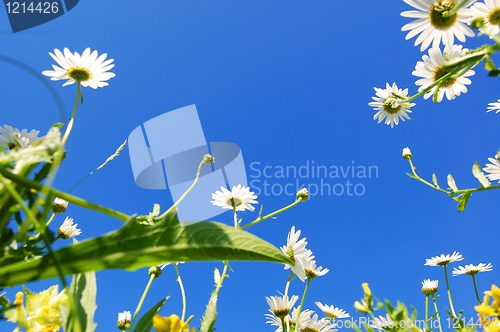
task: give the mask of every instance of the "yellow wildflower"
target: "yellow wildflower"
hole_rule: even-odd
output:
[[[195,328],[189,331],[189,325],[181,320],[177,315],[173,314],[168,317],[163,317],[156,314],[153,318],[153,324],[156,330],[160,332],[194,332]]]

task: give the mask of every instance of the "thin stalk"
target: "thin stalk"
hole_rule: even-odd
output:
[[[435,189],[445,193],[450,194],[450,192],[434,185],[420,177],[416,172],[416,168],[413,164],[411,160],[409,160],[409,163],[413,174],[416,179],[422,182]]]
[[[244,226],[240,227],[240,229],[244,229],[254,225],[262,221],[272,217],[294,206],[303,201],[303,200],[304,199],[300,198],[293,203],[285,207],[274,212],[263,217],[260,217],[255,220]]]
[[[478,303],[478,305],[481,305],[481,300],[479,295],[476,281],[475,276],[475,274],[471,274],[473,281],[475,291]]]
[[[81,98],[81,82],[77,80],[77,91],[73,109],[71,117],[69,122],[66,128],[66,130],[61,143],[62,143],[62,148],[63,148],[72,130],[74,123],[74,121],[76,114],[80,98]]]
[[[293,272],[290,270],[289,276],[285,287],[284,296],[287,296],[288,294],[290,284],[293,279]]]
[[[164,213],[158,217],[161,219],[165,217],[177,207],[180,203],[195,186],[198,182],[201,174],[201,169],[202,165],[206,162],[204,162],[204,158],[199,164],[195,178],[192,184],[191,185],[181,197]]]
[[[423,331],[428,331],[429,312],[429,295],[426,295],[425,306],[425,330]]]
[[[178,269],[177,263],[174,263],[174,267],[177,277],[177,281],[179,284],[180,289],[182,298],[182,302],[183,306],[181,320],[183,322],[185,321],[185,317],[187,309],[187,299],[181,276]]]
[[[143,304],[147,294],[148,293],[152,283],[156,276],[154,275],[156,274],[151,274],[148,282],[144,290],[140,300],[137,306],[132,319],[130,326],[129,331],[132,331],[132,328],[140,310]]]
[[[447,264],[445,264],[444,266],[443,264],[445,274],[447,290],[447,293],[451,310],[454,317],[457,317],[454,307],[452,299],[451,292],[447,270]]]
[[[443,332],[442,327],[441,321],[439,313],[439,310],[437,304],[436,298],[434,295],[433,298],[434,307],[438,321],[438,324],[440,332]]]
[[[311,279],[309,278],[308,278],[305,286],[301,301],[297,314],[299,318],[302,311],[303,305],[305,301],[305,299],[307,294]]]

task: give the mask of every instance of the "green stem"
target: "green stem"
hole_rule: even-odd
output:
[[[156,276],[155,274],[151,274],[148,282],[144,290],[140,300],[137,306],[132,319],[130,326],[129,331],[132,331],[132,328],[140,310],[143,304],[147,294],[148,293],[153,281],[154,280]]]
[[[447,264],[445,264],[444,266],[443,264],[445,275],[447,289],[447,293],[451,310],[454,317],[457,317],[454,307],[452,299],[451,290],[450,288],[448,275],[447,270]]]
[[[180,289],[182,298],[182,302],[183,306],[181,320],[183,323],[185,320],[185,319],[187,308],[187,299],[185,291],[180,273],[178,268],[177,263],[173,263],[174,267],[177,277],[177,281],[179,284]]]
[[[288,294],[290,284],[293,279],[293,273],[291,269],[289,275],[285,288],[284,295],[285,296],[289,295]]]
[[[125,214],[90,202],[72,195],[66,193],[41,184],[9,172],[4,168],[0,167],[0,174],[4,176],[8,179],[15,182],[23,185],[26,187],[45,193],[46,195],[50,194],[52,196],[58,197],[78,206],[92,210],[115,218],[123,221],[127,221],[132,217]]]
[[[160,216],[159,217],[160,219],[164,218],[177,207],[180,203],[195,186],[198,182],[201,174],[201,168],[204,163],[204,158],[199,164],[195,178],[192,184],[191,185],[181,197],[164,213]]]
[[[448,17],[453,15],[457,13],[468,1],[469,0],[463,0],[461,1],[453,7],[453,9],[447,12],[445,12],[443,13],[443,17]]]
[[[46,227],[50,225],[50,224],[53,220],[55,216],[55,213],[52,213],[51,217],[49,219],[46,224]]]
[[[294,206],[303,201],[303,199],[302,198],[298,198],[295,202],[281,209],[274,212],[263,217],[260,217],[255,220],[244,226],[240,227],[240,229],[244,229],[254,225],[262,221],[272,217],[275,215],[280,213]]]
[[[428,331],[429,312],[429,295],[426,295],[425,306],[425,327],[424,331]]]
[[[409,160],[409,162],[412,172],[414,176],[413,177],[418,180],[422,182],[435,189],[448,194],[452,193],[452,192],[445,190],[425,180],[419,176],[416,172],[416,168],[413,164],[411,160]]]
[[[306,282],[306,283],[302,297],[300,305],[298,311],[298,317],[300,317],[300,313],[302,312],[303,305],[305,301],[305,300],[308,290],[310,283],[310,281],[313,279],[308,278]]]
[[[438,321],[438,324],[440,332],[443,332],[442,327],[439,311],[437,304],[436,298],[434,295],[433,298],[434,307]]]
[[[76,114],[79,102],[79,100],[81,97],[81,82],[77,80],[77,91],[74,105],[71,117],[69,122],[66,128],[66,130],[62,140],[62,148],[63,148],[72,130],[74,123],[74,121]]]
[[[475,274],[471,274],[473,281],[475,291],[478,303],[478,305],[481,305],[481,300],[479,295],[476,281],[475,276]]]

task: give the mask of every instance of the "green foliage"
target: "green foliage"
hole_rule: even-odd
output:
[[[97,325],[93,320],[95,311],[97,309],[96,300],[97,287],[95,273],[90,272],[88,273],[74,275],[72,281],[70,288],[71,295],[74,305],[74,314],[69,316],[68,322],[65,331],[70,332],[94,332]]]
[[[153,225],[140,225],[135,218],[130,219],[123,227],[114,232],[67,247],[55,251],[53,257],[64,275],[75,274],[106,269],[120,269],[133,270],[143,267],[162,264],[166,262],[193,261],[257,260],[291,264],[291,260],[278,249],[272,245],[247,232],[222,224],[214,222],[200,222],[184,227],[180,225],[175,215],[171,214]],[[49,255],[32,260],[19,262],[0,267],[0,286],[10,286],[40,279],[50,278],[58,276],[56,265]]]
[[[164,304],[165,304],[169,297],[166,297],[153,306],[148,312],[142,316],[136,325],[133,331],[136,332],[149,332],[151,329],[153,324],[152,321],[153,317],[161,310]]]

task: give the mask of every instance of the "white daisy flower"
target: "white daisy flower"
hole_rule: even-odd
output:
[[[292,321],[295,325],[296,330],[300,331],[306,324],[312,320],[311,315],[314,314],[314,311],[308,309],[302,310],[299,315],[299,309],[295,307],[292,311],[292,315],[291,319]]]
[[[303,268],[304,260],[301,258],[305,257],[308,251],[306,248],[307,243],[305,238],[299,239],[301,233],[301,229],[295,232],[295,228],[293,225],[287,237],[287,244],[279,249],[286,255],[294,262],[294,267],[286,264],[284,268],[289,269],[291,268],[293,272],[303,281],[304,281],[306,277],[304,267]]]
[[[233,209],[233,205],[236,209],[236,211],[243,211],[246,209],[252,211],[256,208],[249,204],[254,204],[259,203],[253,199],[256,199],[257,197],[254,192],[250,192],[250,188],[239,185],[237,186],[233,186],[231,191],[230,191],[223,187],[221,187],[221,191],[217,191],[211,195],[214,200],[210,202],[214,205],[222,207],[224,209]]]
[[[127,329],[130,327],[131,319],[131,315],[130,311],[123,311],[125,312],[120,312],[118,315],[117,325],[118,329],[123,330]]]
[[[426,295],[430,295],[435,294],[438,290],[438,280],[433,280],[427,279],[422,282],[422,290],[421,288],[422,293]]]
[[[486,167],[482,168],[484,172],[491,173],[486,175],[490,180],[498,180],[500,184],[500,163],[498,159],[494,158],[488,158],[488,160],[493,164],[486,164]]]
[[[407,160],[411,160],[412,159],[412,155],[411,150],[407,147],[403,149],[402,154],[403,158]]]
[[[476,266],[472,264],[468,265],[464,266],[466,267],[459,266],[458,269],[456,268],[452,271],[452,275],[455,276],[463,274],[474,275],[480,272],[484,272],[491,271],[493,267],[491,263],[486,264],[482,263],[481,263]]]
[[[58,232],[59,237],[63,239],[68,239],[77,236],[81,234],[81,230],[77,228],[78,224],[73,224],[73,219],[68,217],[66,217],[66,218],[62,225],[59,227]]]
[[[470,7],[469,20],[468,19],[469,24],[475,19],[479,18],[483,18],[484,22],[484,26],[480,30],[489,34],[496,35],[500,33],[500,0],[485,0],[485,3],[480,2],[476,3]]]
[[[312,260],[307,257],[304,258],[304,268],[306,276],[309,279],[313,279],[319,276],[322,276],[329,272],[329,269],[325,268],[324,270],[320,265],[320,267],[316,267],[316,261]],[[313,255],[312,258],[314,257]]]
[[[436,256],[429,259],[426,259],[426,263],[423,265],[434,266],[443,266],[448,264],[452,262],[460,261],[464,259],[460,253],[458,252],[453,252],[453,254],[446,254],[448,255],[441,254],[440,256]]]
[[[61,213],[65,212],[69,203],[69,202],[63,199],[56,197],[53,202],[52,204],[52,208],[51,208],[54,213]]]
[[[373,107],[377,112],[374,116],[374,120],[378,119],[378,123],[382,122],[385,118],[385,124],[390,125],[392,128],[399,123],[400,118],[403,121],[410,118],[408,114],[412,111],[408,109],[415,105],[415,103],[404,102],[401,98],[406,98],[408,93],[408,89],[399,89],[394,82],[392,86],[386,83],[386,89],[374,88],[376,96],[371,98],[375,101],[368,103],[368,105]]]
[[[467,49],[463,49],[461,45],[454,45],[450,46],[445,46],[443,54],[439,48],[432,48],[428,51],[429,55],[422,55],[422,61],[417,62],[415,69],[412,73],[414,76],[423,77],[415,82],[416,85],[420,86],[419,92],[425,89],[442,77],[452,71],[450,68],[446,68],[444,65],[445,60],[449,62],[462,56],[469,50]],[[466,78],[475,74],[474,70],[469,70],[460,77],[448,78],[438,86],[434,86],[430,91],[424,95],[424,99],[427,99],[434,94],[435,90],[439,88],[437,101],[441,102],[445,93],[448,100],[451,100],[463,93],[468,92],[466,85],[471,84],[471,80]]]
[[[386,314],[386,316],[379,316],[379,317],[374,319],[373,324],[370,324],[370,327],[381,329],[389,327],[394,327],[396,324],[392,319],[389,314]]]
[[[317,332],[338,331],[333,324],[329,324],[330,320],[326,318],[323,318],[318,320],[318,315],[314,314],[312,318],[308,321],[304,323],[298,331],[313,331]]]
[[[265,314],[267,320],[266,323],[276,327],[278,328],[274,331],[277,332],[283,331],[282,324],[282,320],[273,314]],[[290,321],[290,317],[288,314],[284,319],[285,322]]]
[[[468,0],[465,5],[454,14],[444,18],[443,14],[453,9],[458,1],[450,0],[404,0],[407,4],[419,10],[405,11],[400,14],[404,17],[416,18],[416,20],[403,26],[401,30],[404,31],[410,30],[406,36],[406,40],[410,39],[419,34],[420,34],[415,41],[415,46],[421,44],[421,51],[427,49],[432,42],[433,47],[439,47],[441,42],[445,45],[451,46],[454,42],[455,36],[460,42],[465,42],[466,36],[470,37],[474,37],[474,32],[465,24],[470,14],[470,9],[465,9],[477,0]]]
[[[115,67],[112,63],[115,59],[110,59],[106,60],[107,54],[105,53],[98,57],[98,53],[95,49],[92,53],[90,48],[86,48],[81,56],[78,52],[71,53],[68,48],[64,48],[64,54],[58,49],[54,49],[54,54],[49,52],[49,55],[61,66],[52,65],[53,71],[49,70],[43,71],[42,74],[51,77],[51,80],[69,80],[63,84],[63,86],[70,85],[80,80],[82,86],[94,88],[103,87],[109,85],[106,81],[116,76],[115,74],[107,71]]]
[[[8,125],[4,125],[4,127],[0,127],[0,145],[6,145],[9,149],[13,149],[16,147],[25,148],[30,146],[36,142],[40,141],[43,138],[39,138],[38,135],[41,132],[33,129],[29,133],[26,129],[20,130]]]
[[[500,99],[498,99],[497,102],[487,104],[489,105],[487,109],[488,109],[487,112],[496,111],[495,113],[499,113],[500,111]]]
[[[287,295],[283,296],[276,296],[266,297],[266,301],[271,308],[269,311],[273,313],[276,317],[281,318],[287,316],[297,300],[298,300],[298,296],[294,295],[289,299]]]
[[[327,317],[327,318],[331,319],[346,318],[351,316],[343,310],[339,308],[337,308],[332,305],[329,306],[321,303],[322,302],[315,302],[315,303],[320,309]]]

